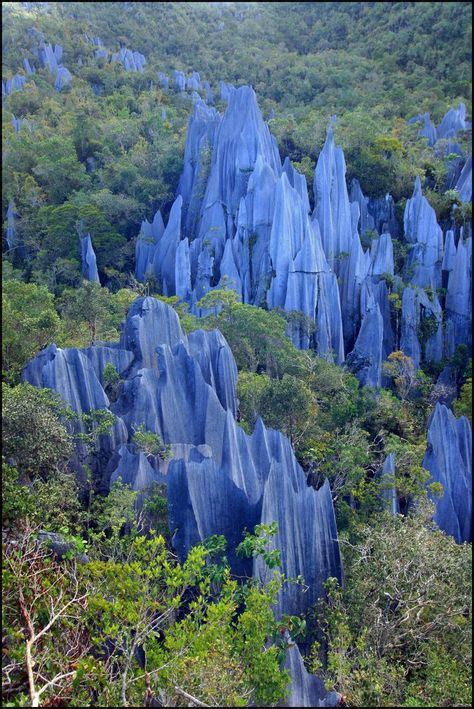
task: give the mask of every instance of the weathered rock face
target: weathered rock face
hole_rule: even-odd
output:
[[[122,64],[125,70],[129,72],[143,72],[144,67],[146,64],[146,60],[143,54],[123,47],[117,53],[113,53],[111,59],[112,62],[118,62]]]
[[[329,265],[339,274],[338,259],[341,255],[350,253],[353,233],[352,228],[351,212],[345,177],[346,169],[342,146],[335,147],[331,125],[328,129],[326,140],[317,162],[315,171],[313,188],[315,203],[315,209],[314,214],[318,221],[321,233],[322,245]]]
[[[443,341],[442,314],[440,305],[436,294],[431,301],[422,289],[408,287],[403,291],[402,302],[402,315],[401,326],[400,349],[414,361],[415,369],[419,367],[423,353],[425,358],[434,361],[440,361],[443,356]]]
[[[453,356],[457,344],[471,345],[471,334],[472,306],[471,299],[472,277],[471,267],[472,253],[472,239],[470,238],[464,241],[461,233],[455,254],[453,252],[453,242],[449,241],[450,252],[446,251],[447,257],[444,264],[449,273],[445,307],[447,324],[446,331],[446,351],[449,356]]]
[[[416,179],[413,197],[405,204],[404,229],[409,248],[404,268],[404,280],[410,285],[403,299],[400,345],[394,328],[387,284],[392,288],[394,265],[392,237],[400,235],[393,199],[388,193],[385,197],[366,199],[356,179],[352,183],[350,201],[345,180],[345,165],[342,147],[335,148],[331,125],[316,165],[313,188],[316,208],[310,218],[306,178],[295,169],[287,157],[282,166],[276,144],[261,116],[253,90],[249,86],[236,89],[221,82],[221,89],[228,106],[223,116],[197,97],[189,123],[183,170],[166,231],[160,216],[155,226],[144,222],[136,247],[136,276],[141,280],[153,274],[165,295],[176,295],[189,303],[192,314],[201,315],[197,301],[210,290],[225,286],[233,288],[244,303],[292,312],[287,331],[297,348],[314,348],[320,357],[331,357],[339,364],[350,351],[352,367],[362,383],[377,386],[388,383],[380,375],[380,356],[383,362],[398,345],[419,365],[423,358],[436,361],[452,354],[457,344],[470,342],[468,330],[470,268],[462,254],[464,241],[457,248],[453,235],[446,234],[446,245],[434,211],[422,193],[420,180]],[[445,333],[442,327],[442,312],[436,291],[447,286]],[[470,162],[458,179],[460,194],[468,195]],[[183,72],[175,72],[175,81],[185,80]]]
[[[195,303],[210,289],[221,286],[224,280],[238,293],[243,302],[300,312],[316,324],[314,337],[305,325],[292,326],[291,335],[295,343],[304,348],[314,346],[321,356],[333,356],[339,364],[344,358],[339,295],[336,277],[325,258],[317,219],[309,220],[309,202],[305,177],[296,171],[287,159],[282,167],[275,141],[271,136],[258,108],[255,94],[249,86],[228,91],[228,107],[223,117],[200,100],[196,101],[189,123],[183,170],[178,189],[178,197],[173,207],[165,233],[151,234],[144,222],[136,247],[136,277],[143,280],[150,271],[157,277],[166,295],[176,294],[190,303],[192,312],[198,313]]]
[[[434,146],[438,138],[435,124],[431,120],[429,112],[415,116],[407,121],[409,123],[418,123],[422,121],[423,125],[418,131],[418,135],[427,139],[428,146]]]
[[[472,541],[472,434],[468,419],[464,416],[457,419],[447,407],[438,403],[429,421],[427,451],[422,464],[431,474],[433,481],[441,483],[444,491],[441,499],[435,498],[436,510],[434,519],[444,532],[454,537],[458,543]]]
[[[472,198],[472,156],[469,156],[464,165],[457,181],[454,187],[454,189],[458,192],[461,202],[470,202]]]
[[[11,95],[13,91],[22,90],[26,82],[26,77],[19,74],[17,74],[12,77],[4,82],[2,80],[2,96],[8,95],[7,96]]]
[[[334,691],[327,692],[322,681],[315,676],[308,673],[304,665],[303,659],[297,646],[288,636],[288,647],[284,667],[290,674],[291,680],[288,697],[285,701],[281,701],[277,706],[288,707],[336,707],[340,705],[341,695]]]
[[[383,320],[379,306],[370,290],[364,299],[366,303],[363,315],[362,324],[353,349],[347,356],[347,364],[359,380],[362,386],[370,386],[376,388],[381,387],[382,374]]]
[[[82,274],[83,278],[100,283],[97,267],[96,258],[92,243],[90,234],[80,237],[80,245],[82,269]]]
[[[120,477],[138,490],[155,482],[167,482],[171,528],[176,531],[173,543],[182,558],[192,545],[212,534],[225,534],[233,547],[241,541],[244,527],[252,530],[256,523],[278,521],[279,530],[275,545],[283,549],[281,571],[290,576],[302,575],[310,587],[305,594],[298,586],[285,585],[278,602],[277,613],[299,613],[316,600],[328,575],[343,578],[333,508],[328,482],[318,492],[307,486],[305,475],[296,460],[288,439],[258,422],[252,435],[247,435],[235,422],[237,369],[227,344],[219,332],[196,331],[185,337],[173,308],[153,298],[139,298],[130,308],[119,344],[98,344],[83,350],[74,349],[62,350],[53,345],[42,352],[24,369],[23,378],[36,386],[53,388],[78,414],[95,409],[109,409],[117,417],[111,435],[103,437],[101,450],[108,453],[107,458],[96,463],[96,474],[111,475],[112,482]],[[164,442],[172,445],[174,459],[164,467],[140,454],[130,441],[139,424],[160,435]],[[113,364],[122,378],[116,402],[110,403],[103,386],[104,369],[107,363]],[[243,561],[230,552],[229,559],[236,573],[252,572],[251,561]],[[253,573],[263,577],[267,570],[257,563]]]
[[[400,510],[395,483],[395,458],[393,454],[389,454],[385,460],[381,472],[381,495],[385,508],[390,511],[393,515],[398,514]]]
[[[368,210],[368,204],[369,200],[363,195],[358,179],[353,179],[351,184],[350,199],[351,204],[356,202],[359,208],[360,228],[361,236],[368,231],[373,231],[375,228],[375,222]]]
[[[437,138],[450,138],[455,137],[458,131],[464,131],[470,128],[471,126],[470,122],[466,120],[466,106],[462,102],[457,106],[459,107],[448,110],[437,129]]]
[[[441,287],[441,267],[443,256],[443,244],[442,231],[436,220],[436,215],[434,210],[422,194],[420,178],[417,176],[412,198],[407,201],[404,216],[404,225],[405,239],[410,245],[405,266],[405,272],[406,280],[414,285],[422,287],[430,287],[435,291]]]

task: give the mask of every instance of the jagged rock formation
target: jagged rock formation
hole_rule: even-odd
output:
[[[446,269],[449,274],[448,279],[445,308],[446,308],[446,351],[449,356],[453,356],[457,344],[471,345],[471,336],[472,304],[471,300],[472,268],[472,238],[464,240],[461,232],[455,254],[453,253],[454,243],[450,243],[449,261],[445,262]]]
[[[393,515],[398,514],[400,511],[399,503],[395,483],[395,474],[396,470],[395,465],[395,458],[393,454],[389,454],[385,459],[380,475],[381,479],[381,495],[385,508],[390,511]]]
[[[16,245],[15,215],[15,210],[14,203],[10,199],[7,211],[7,227],[6,236],[7,244],[9,249],[13,249]]]
[[[92,243],[90,233],[78,239],[80,240],[81,261],[82,267],[82,275],[86,280],[93,281],[100,283],[97,267],[96,258]]]
[[[327,692],[322,681],[317,677],[308,673],[304,665],[303,659],[297,645],[291,641],[291,638],[286,634],[288,645],[284,666],[284,669],[289,671],[291,678],[288,697],[285,701],[281,701],[278,706],[297,707],[335,707],[340,705],[341,695],[334,691]]]
[[[169,89],[169,77],[161,71],[158,75],[162,88],[167,89]]]
[[[471,123],[466,120],[466,106],[461,101],[457,108],[450,109],[444,116],[439,126],[437,126],[431,121],[430,114],[426,113],[415,116],[407,121],[409,123],[423,122],[423,126],[418,130],[418,136],[426,138],[430,147],[434,147],[439,140],[455,138],[458,132],[467,130],[471,127]],[[448,145],[445,154],[452,152],[452,145]]]
[[[191,313],[201,314],[196,302],[209,291],[226,283],[246,303],[300,314],[289,319],[288,332],[297,348],[314,348],[319,355],[342,363],[345,358],[361,383],[377,387],[385,383],[380,365],[397,346],[387,284],[395,284],[401,295],[405,284],[395,277],[392,236],[401,236],[392,196],[366,199],[356,179],[352,183],[350,198],[346,187],[343,148],[335,146],[331,124],[316,166],[313,185],[315,208],[311,217],[306,180],[286,158],[282,166],[276,144],[262,118],[251,87],[235,88],[221,81],[221,97],[229,104],[223,116],[197,97],[189,122],[183,170],[166,230],[157,212],[157,229],[143,226],[136,247],[136,277],[141,280],[151,276],[157,279],[165,295],[175,294],[190,304]],[[452,237],[446,237],[446,249],[434,210],[423,195],[417,177],[412,198],[406,203],[403,235],[409,246],[404,268],[406,288],[402,300],[401,346],[419,367],[422,358],[438,361],[452,354],[457,344],[468,343],[470,271],[462,257],[463,241],[456,247]],[[447,289],[445,327],[438,293],[443,284]],[[187,89],[183,72],[174,72],[176,88]],[[467,196],[469,163],[458,187]],[[460,255],[450,280],[458,248]]]
[[[461,202],[470,202],[472,198],[472,156],[469,156],[464,165],[457,181],[454,187],[454,189],[458,192]]]
[[[123,47],[117,53],[113,53],[111,57],[111,61],[121,63],[126,71],[131,72],[143,72],[144,67],[146,64],[146,60],[143,54]]]
[[[452,108],[446,113],[437,129],[437,139],[444,138],[450,138],[455,137],[458,131],[465,131],[471,127],[471,123],[466,120],[466,106],[461,101],[457,108]]]
[[[14,91],[22,90],[26,82],[26,77],[22,75],[17,74],[12,77],[4,82],[2,80],[2,97],[6,95],[9,96]]]
[[[431,301],[425,291],[419,288],[408,287],[403,291],[400,345],[400,349],[413,360],[415,368],[419,368],[423,353],[428,360],[441,361],[443,353],[443,336],[441,307],[436,294]]]
[[[79,414],[94,409],[108,409],[116,415],[116,421],[110,435],[100,437],[100,454],[94,462],[96,476],[113,480],[123,475],[135,489],[156,481],[167,482],[171,530],[175,530],[174,545],[183,558],[191,546],[210,534],[224,534],[233,547],[241,540],[244,527],[251,529],[259,522],[278,522],[279,531],[274,543],[282,550],[282,571],[289,576],[302,575],[309,587],[305,594],[298,586],[285,585],[278,600],[277,613],[300,613],[316,600],[328,575],[343,578],[333,508],[328,482],[318,492],[307,486],[305,475],[296,460],[288,440],[279,432],[266,428],[259,419],[252,435],[246,434],[235,422],[237,369],[230,350],[220,332],[196,331],[187,336],[182,332],[177,315],[169,306],[153,298],[138,298],[129,311],[119,344],[98,344],[83,350],[73,349],[62,350],[53,345],[40,353],[24,370],[22,378],[36,386],[53,388]],[[141,424],[172,446],[174,459],[164,468],[156,458],[151,462],[142,456],[131,441],[134,431]],[[114,364],[122,380],[115,402],[111,403],[104,390],[103,376],[106,363]],[[251,561],[239,559],[231,552],[228,559],[236,573],[252,572]],[[253,573],[265,578],[266,570],[256,561]]]
[[[441,267],[443,256],[443,242],[442,231],[437,222],[435,212],[422,193],[420,180],[417,176],[412,198],[407,201],[404,216],[404,226],[405,238],[411,246],[405,264],[405,276],[407,281],[414,285],[422,287],[430,287],[435,291],[441,287]]]
[[[318,222],[309,218],[309,204],[306,181],[286,160],[282,167],[275,142],[261,116],[253,90],[249,87],[233,88],[228,93],[229,106],[223,117],[202,101],[197,101],[189,123],[182,176],[166,230],[157,236],[153,245],[144,246],[143,234],[138,238],[136,276],[143,280],[148,268],[162,285],[163,293],[174,294],[189,301],[196,313],[195,303],[209,290],[219,286],[225,276],[245,303],[261,304],[266,302],[269,307],[301,312],[316,324],[316,333],[313,337],[305,326],[294,327],[290,335],[301,348],[314,345],[321,356],[332,355],[339,364],[344,358],[339,296],[336,278],[324,256]]]
[[[418,130],[418,136],[426,138],[429,146],[433,147],[438,139],[436,127],[434,123],[431,120],[429,112],[415,116],[407,121],[409,123],[414,123],[423,122],[423,126]]]
[[[432,480],[443,484],[443,496],[439,499],[435,497],[436,511],[434,520],[445,533],[453,536],[458,543],[472,541],[472,434],[468,419],[463,416],[457,419],[447,407],[438,403],[429,421],[427,451],[422,464],[431,474]]]
[[[335,147],[331,125],[328,130],[326,140],[318,159],[315,171],[313,189],[314,193],[315,207],[314,215],[317,219],[320,227],[323,249],[330,266],[339,274],[341,254],[350,254],[353,233],[351,211],[345,178],[346,169],[342,146]]]
[[[68,69],[61,64],[61,60],[63,51],[62,46],[54,44],[54,49],[50,43],[45,43],[43,42],[37,53],[39,59],[48,72],[56,77],[54,86],[55,90],[59,91],[65,86],[69,84],[72,80],[72,76]]]

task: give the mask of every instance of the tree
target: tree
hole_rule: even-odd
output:
[[[118,338],[118,329],[125,310],[121,297],[116,297],[106,288],[97,283],[89,281],[83,281],[82,286],[76,289],[65,289],[59,301],[59,308],[67,324],[71,325],[76,335],[81,336],[81,326],[86,324],[88,335],[88,344],[92,345],[96,341]]]
[[[61,421],[61,415],[65,407],[49,388],[40,390],[29,384],[23,383],[13,388],[2,385],[2,408],[3,452],[8,462],[12,460],[19,473],[29,481],[38,476],[46,480],[55,471],[64,470],[73,452],[72,438]]]
[[[6,649],[4,673],[6,680],[6,690],[11,693],[12,685],[15,693],[22,687],[21,678],[26,675],[29,701],[33,707],[37,707],[48,698],[63,699],[70,694],[79,662],[88,653],[89,645],[81,620],[87,605],[87,591],[80,581],[75,563],[60,564],[52,559],[50,550],[37,541],[34,529],[26,528],[19,539],[9,541],[4,549],[4,561],[2,577],[2,589]]]
[[[412,359],[406,355],[401,351],[395,351],[390,354],[387,362],[383,364],[383,371],[385,375],[393,378],[396,389],[402,401],[406,400],[409,394],[416,384],[416,371]]]
[[[422,706],[431,706],[434,698],[442,704],[463,703],[470,704],[470,686],[469,677],[471,590],[471,557],[468,545],[461,545],[434,528],[432,505],[424,504],[405,518],[384,513],[359,530],[355,544],[342,546],[344,554],[346,586],[342,592],[334,578],[328,582],[328,600],[324,604],[325,632],[329,642],[327,671],[323,674],[356,706],[400,706],[411,697],[416,697]],[[433,672],[439,681],[433,695],[426,683],[427,679],[434,680]],[[459,680],[453,688],[451,679],[453,670]]]
[[[56,311],[52,294],[43,286],[38,286],[32,283],[25,283],[16,279],[4,280],[2,296],[3,319],[2,342],[2,368],[7,379],[12,383],[17,382],[19,374],[25,365],[42,349],[59,337],[61,326],[60,319]]]
[[[472,378],[468,378],[461,388],[460,394],[458,398],[454,403],[454,411],[457,416],[463,415],[468,417],[472,422]]]

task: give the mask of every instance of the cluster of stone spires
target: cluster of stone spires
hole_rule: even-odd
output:
[[[54,49],[51,43],[46,43],[41,33],[37,33],[39,40],[38,47],[32,50],[40,64],[47,69],[50,74],[54,75],[55,80],[54,87],[56,91],[59,91],[65,86],[69,84],[72,80],[72,76],[69,70],[61,64],[63,49],[61,45],[54,44]],[[22,90],[26,83],[28,76],[33,76],[36,72],[36,67],[31,63],[27,57],[23,57],[23,66],[27,76],[18,74],[7,80],[2,82],[2,97],[9,95],[16,90]]]
[[[278,533],[271,545],[281,551],[281,571],[288,577],[303,576],[308,590],[294,584],[284,584],[275,609],[276,615],[304,613],[322,593],[324,581],[331,575],[342,581],[342,570],[333,505],[328,481],[317,491],[307,485],[305,474],[297,462],[288,439],[276,430],[267,429],[260,419],[249,436],[236,423],[237,402],[236,395],[237,369],[232,353],[220,332],[198,330],[186,336],[173,309],[155,298],[138,298],[129,311],[119,343],[102,343],[83,349],[59,349],[53,344],[41,352],[24,370],[21,378],[35,386],[52,388],[78,414],[95,409],[109,409],[117,418],[110,435],[100,437],[100,451],[91,463],[97,478],[102,479],[104,489],[119,478],[141,492],[154,483],[164,483],[167,487],[170,530],[174,531],[173,544],[181,558],[185,558],[191,547],[213,534],[223,534],[229,543],[228,558],[234,573],[266,579],[267,567],[258,560],[244,560],[235,555],[235,548],[242,539],[244,530],[253,530],[256,524],[278,522]],[[288,650],[287,664],[293,680],[289,706],[320,706],[323,699],[329,707],[338,703],[336,694],[326,695],[323,683],[306,672],[297,645]],[[172,460],[165,461],[141,453],[132,441],[134,433],[140,425],[159,435],[172,450]],[[104,371],[107,364],[113,364],[122,379],[115,402],[111,402],[105,391]],[[77,473],[81,477],[81,448],[79,444],[76,459]]]
[[[229,561],[235,573],[248,573],[265,580],[268,571],[260,561],[246,562],[232,552],[246,528],[276,520],[279,532],[271,544],[281,550],[281,572],[290,577],[303,576],[309,590],[285,584],[278,599],[276,615],[304,612],[317,598],[328,575],[343,579],[333,506],[328,482],[316,491],[308,485],[287,438],[258,421],[250,436],[235,423],[237,366],[222,334],[200,330],[185,336],[174,310],[154,298],[140,298],[130,308],[119,343],[101,343],[85,349],[47,347],[25,369],[21,378],[36,386],[53,388],[78,414],[95,409],[109,409],[117,416],[110,435],[100,437],[100,450],[92,464],[105,489],[118,477],[140,492],[154,483],[166,483],[173,544],[183,559],[192,545],[213,534],[224,534],[230,543]],[[157,275],[167,295],[176,293],[198,313],[197,299],[228,277],[245,302],[300,311],[316,322],[315,334],[295,325],[291,335],[298,347],[315,347],[320,355],[352,360],[361,382],[379,384],[381,360],[394,348],[394,333],[388,329],[387,274],[394,278],[392,237],[385,227],[393,218],[393,203],[388,196],[374,208],[353,182],[349,201],[342,148],[336,148],[330,128],[314,174],[315,209],[311,216],[305,178],[286,160],[282,165],[275,142],[262,119],[251,88],[230,90],[228,110],[223,117],[199,101],[190,122],[183,174],[166,229],[159,212],[151,224],[145,221],[137,246],[137,276]],[[470,276],[466,255],[470,242],[451,233],[444,239],[418,182],[406,208],[404,229],[409,246],[406,268],[411,270],[413,286],[404,289],[402,306],[404,343],[415,352],[420,318],[439,309],[422,288],[436,288],[447,273],[446,313],[452,312],[451,341],[465,336],[466,289]],[[459,542],[470,539],[470,427],[466,418],[456,419],[446,407],[438,404],[430,422],[424,467],[444,486],[445,494],[437,501],[436,522]],[[335,706],[338,695],[326,693],[322,682],[306,672],[297,645],[288,650],[286,662],[292,678],[289,706]],[[145,456],[132,441],[139,425],[159,435],[172,448],[171,462]],[[89,234],[80,239],[84,275],[92,280],[99,278]],[[105,365],[113,365],[122,379],[114,403],[106,395]],[[359,223],[381,232],[364,253],[358,232]],[[394,487],[384,494],[394,514],[398,511]],[[440,347],[438,328],[425,347],[427,352]],[[393,475],[396,461],[389,456],[380,474]],[[81,450],[78,446],[76,465],[81,476]]]
[[[456,139],[458,133],[469,129],[473,126],[466,118],[466,106],[461,101],[457,108],[449,109],[438,127],[433,123],[429,113],[419,114],[408,120],[408,123],[424,123],[418,131],[418,136],[426,138],[428,146],[433,147],[437,155],[446,156],[450,154],[459,156],[450,162],[446,179],[445,189],[456,189],[462,202],[470,202],[472,195],[472,157],[470,156],[466,159],[463,151]]]
[[[316,166],[313,185],[315,209],[311,215],[305,176],[295,170],[288,159],[281,163],[277,145],[262,117],[251,87],[227,87],[228,107],[223,116],[198,99],[189,123],[182,176],[166,228],[158,211],[152,223],[144,222],[136,244],[136,276],[140,281],[152,276],[159,280],[164,295],[177,295],[190,304],[191,311],[199,314],[198,301],[208,291],[228,281],[245,303],[303,313],[315,325],[292,324],[290,334],[295,345],[301,348],[313,347],[321,357],[333,357],[338,364],[346,360],[362,383],[378,388],[383,382],[382,363],[394,349],[402,349],[419,367],[421,355],[436,362],[453,354],[457,344],[470,344],[471,237],[465,239],[463,230],[448,231],[444,238],[434,211],[422,193],[419,177],[404,211],[404,236],[409,248],[402,276],[410,285],[404,288],[401,277],[394,274],[392,236],[398,236],[393,201],[390,195],[378,200],[366,200],[356,180],[347,192],[343,148],[335,146],[331,125]],[[400,333],[394,332],[389,303],[389,288],[403,289]],[[420,339],[420,321],[429,318],[438,324],[425,342]],[[378,231],[369,248],[364,252],[359,233]],[[444,311],[439,300],[440,288],[446,288]]]
[[[84,37],[86,41],[96,47],[95,52],[96,59],[109,59],[110,54],[110,61],[121,63],[126,72],[142,72],[147,63],[144,55],[137,51],[131,50],[125,47],[121,47],[119,51],[114,53],[110,52],[104,45],[102,41],[99,37],[89,37],[86,33]]]

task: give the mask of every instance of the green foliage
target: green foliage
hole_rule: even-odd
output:
[[[457,416],[463,415],[468,417],[472,422],[472,378],[468,378],[461,388],[460,394],[458,398],[454,403],[454,411]]]
[[[457,545],[453,539],[433,529],[431,520],[432,509],[422,505],[417,512],[406,517],[384,514],[359,530],[356,545],[343,546],[345,565],[345,590],[341,591],[334,578],[327,582],[328,599],[321,607],[324,619],[322,626],[328,642],[328,663],[324,675],[345,696],[348,703],[354,706],[404,706],[403,702],[415,697],[423,701],[440,701],[470,703],[469,671],[471,646],[469,616],[471,605],[470,551],[467,545]],[[441,668],[451,673],[456,666],[462,677],[458,693],[452,686],[453,674],[441,679]],[[437,677],[439,684],[435,690],[425,682],[433,683]]]
[[[2,302],[2,365],[4,376],[11,383],[17,383],[20,372],[30,359],[59,336],[61,327],[60,319],[55,309],[53,297],[45,287],[27,283],[14,279],[3,281]]]
[[[61,421],[59,410],[61,411],[57,396],[47,389],[39,390],[29,384],[23,383],[11,388],[2,384],[2,413],[3,451],[8,463],[11,459],[19,473],[28,480],[38,476],[46,480],[54,471],[63,471],[73,452],[71,437]]]
[[[268,537],[272,537],[276,535],[278,530],[276,522],[271,524],[261,524],[256,526],[253,534],[246,532],[244,539],[239,545],[236,550],[238,555],[245,557],[253,557],[262,556],[267,566],[271,569],[278,567],[281,563],[281,559],[279,550],[275,549],[267,551]]]
[[[133,436],[132,440],[141,452],[148,456],[158,456],[163,460],[169,459],[171,456],[171,447],[168,445],[164,445],[159,435],[145,429],[144,425],[142,424],[137,427]]]
[[[97,283],[89,281],[83,281],[81,287],[72,289],[68,288],[64,290],[58,302],[58,306],[64,319],[66,333],[62,344],[73,347],[82,347],[93,344],[98,340],[111,340],[118,339],[120,326],[128,308],[136,297],[133,292],[127,289],[122,289],[114,294]]]

